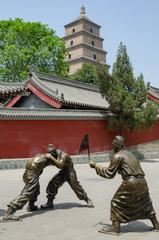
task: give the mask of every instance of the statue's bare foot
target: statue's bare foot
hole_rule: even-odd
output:
[[[87,202],[87,205],[84,206],[90,208],[94,208],[94,206],[92,200],[88,198],[86,202]]]
[[[159,224],[155,224],[154,228],[151,230],[158,232],[159,232]]]
[[[120,235],[120,232],[118,228],[113,226],[105,225],[98,231],[101,233],[113,235]]]
[[[21,220],[23,219],[18,216],[16,216],[12,214],[13,215],[4,215],[1,221],[2,222],[6,222],[19,221],[23,221]]]

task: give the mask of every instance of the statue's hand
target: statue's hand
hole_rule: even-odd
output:
[[[95,168],[96,163],[94,162],[89,162],[89,164],[91,168]]]

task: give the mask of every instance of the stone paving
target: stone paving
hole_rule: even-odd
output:
[[[88,164],[77,164],[75,167],[81,184],[95,204],[95,208],[91,209],[83,207],[85,203],[79,200],[66,182],[61,188],[55,200],[55,209],[48,211],[40,211],[32,213],[27,213],[25,208],[17,212],[16,214],[21,216],[24,220],[21,222],[16,222],[0,223],[0,240],[50,240],[52,239],[57,240],[110,240],[116,239],[123,240],[132,240],[136,239],[145,240],[159,240],[159,232],[150,231],[151,227],[151,222],[148,220],[138,221],[122,225],[122,234],[119,236],[106,235],[98,232],[103,222],[110,223],[109,217],[110,215],[110,201],[121,181],[121,178],[118,174],[113,180],[107,180],[96,175],[93,169],[89,168]],[[0,215],[2,216],[8,202],[18,195],[23,187],[22,176],[24,169],[14,169],[12,170],[0,170]],[[159,219],[159,160],[154,162],[152,161],[141,162],[142,166],[146,174],[146,178],[150,189],[150,193],[157,216]],[[41,194],[38,200],[38,205],[46,201],[45,190],[48,180],[59,170],[54,167],[49,167],[45,169],[43,174],[40,179],[41,189]],[[106,166],[108,163],[104,163]]]

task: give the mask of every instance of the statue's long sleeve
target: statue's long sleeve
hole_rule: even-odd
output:
[[[116,173],[118,170],[120,163],[120,159],[113,156],[108,167],[104,167],[98,164],[96,164],[95,169],[97,174],[102,177],[111,179],[112,178],[116,175]]]

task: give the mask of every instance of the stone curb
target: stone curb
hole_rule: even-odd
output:
[[[95,153],[90,155],[90,160],[88,159],[88,155],[77,155],[71,156],[73,160],[74,164],[85,164],[89,162],[89,161],[102,162],[108,162],[110,159],[110,154],[102,153]],[[14,159],[0,159],[0,170],[11,169],[18,169],[25,168],[27,161],[31,158],[18,158]],[[143,162],[158,162],[159,160],[159,158],[141,158],[138,156],[140,161]]]
[[[79,155],[71,156],[75,164],[82,164],[90,162],[88,161],[104,162],[109,161],[109,154],[102,153],[99,153],[95,154],[91,154],[90,159],[89,161],[88,156],[89,155]],[[0,170],[5,169],[16,169],[25,168],[27,162],[30,158],[16,158],[12,159],[0,159]]]

